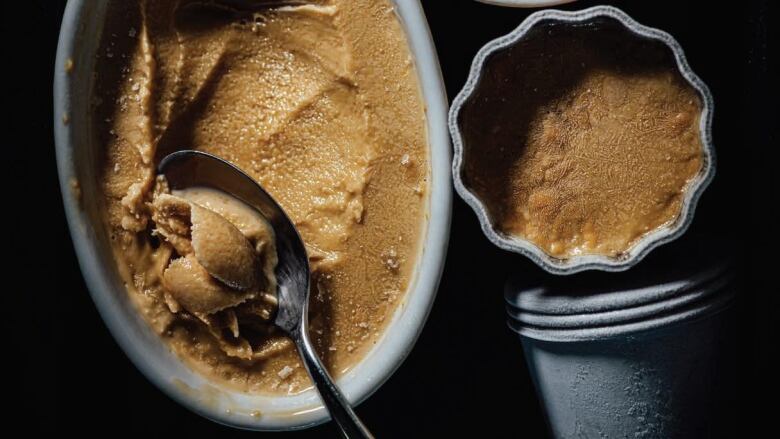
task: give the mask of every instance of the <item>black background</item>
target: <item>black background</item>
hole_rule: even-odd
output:
[[[91,433],[167,432],[238,435],[250,433],[225,428],[192,414],[152,386],[127,360],[98,316],[79,271],[64,218],[54,159],[51,88],[55,49],[65,0],[30,0],[3,5],[4,74],[13,75],[3,83],[5,151],[13,153],[0,164],[12,198],[4,210],[13,250],[5,276],[23,280],[4,292],[22,302],[6,311],[7,338],[3,363],[24,369],[10,378],[12,384],[24,384],[22,412],[35,420],[27,426],[37,429]],[[775,110],[769,103],[776,95],[773,46],[767,44],[777,22],[769,19],[769,2],[740,2],[738,7],[722,6],[721,2],[629,1],[613,3],[644,24],[664,29],[676,37],[686,51],[690,65],[710,87],[715,97],[714,137],[718,156],[717,178],[701,198],[692,228],[682,239],[652,252],[641,264],[649,267],[671,257],[684,245],[719,239],[740,262],[741,275],[746,284],[739,295],[735,378],[740,386],[732,392],[723,430],[710,433],[728,438],[738,431],[753,437],[778,408],[770,389],[771,357],[777,350],[777,287],[760,276],[776,259],[776,247],[766,244],[778,224],[769,207],[778,200],[767,154],[777,147]],[[482,234],[472,211],[455,195],[449,253],[437,300],[421,337],[405,363],[379,391],[357,409],[378,437],[459,436],[469,433],[491,436],[545,437],[547,433],[517,339],[506,327],[502,287],[509,272],[544,278],[542,271],[523,257],[495,249]],[[423,2],[436,44],[450,101],[464,84],[473,55],[485,43],[514,29],[532,11],[497,7],[466,0],[431,0]],[[329,424],[285,437],[332,437],[337,431]],[[561,9],[580,9],[597,3],[580,0]]]

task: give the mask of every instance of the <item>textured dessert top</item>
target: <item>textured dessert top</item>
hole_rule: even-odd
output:
[[[268,323],[274,311],[273,240],[261,221],[235,214],[242,210],[222,195],[201,190],[172,194],[154,170],[161,157],[180,149],[199,149],[231,161],[256,179],[285,209],[301,233],[310,255],[312,270],[311,336],[326,365],[337,376],[352,366],[373,346],[410,284],[424,228],[429,167],[424,112],[417,77],[405,36],[389,0],[341,0],[310,2],[136,0],[111,3],[98,57],[96,118],[99,139],[105,146],[99,172],[105,202],[105,217],[118,266],[140,311],[176,352],[202,373],[251,392],[301,392],[309,383],[292,344]]]
[[[703,165],[703,150],[699,130],[701,103],[697,92],[681,77],[671,51],[663,43],[629,35],[620,24],[571,26],[547,23],[536,28],[515,45],[493,55],[486,62],[485,73],[471,98],[465,103],[459,115],[464,144],[463,183],[485,202],[493,225],[506,235],[521,237],[533,243],[550,256],[561,259],[591,254],[619,257],[647,233],[676,221],[681,212],[685,191]]]

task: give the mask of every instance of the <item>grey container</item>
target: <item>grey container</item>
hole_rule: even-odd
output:
[[[733,373],[735,342],[731,305],[738,287],[731,264],[717,260],[716,252],[709,257],[694,255],[683,261],[670,260],[616,279],[615,274],[580,278],[555,279],[543,285],[530,285],[517,278],[509,281],[505,290],[510,328],[520,335],[527,364],[552,433],[555,438],[642,438],[711,437],[722,427],[729,402],[726,398],[737,384]]]

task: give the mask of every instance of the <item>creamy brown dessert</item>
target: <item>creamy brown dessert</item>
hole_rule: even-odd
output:
[[[168,195],[161,180],[162,190],[154,198],[149,207],[155,227],[151,234],[162,237],[165,242],[156,258],[155,274],[162,287],[162,298],[170,312],[205,328],[227,355],[246,360],[261,360],[286,347],[290,343],[273,335],[274,331],[271,321],[277,302],[274,269],[277,262],[273,231],[259,213],[228,195],[209,188],[191,188]]]
[[[493,55],[487,62],[482,81],[459,115],[466,148],[463,182],[485,202],[495,227],[505,234],[525,238],[553,257],[566,259],[576,255],[595,254],[619,257],[647,233],[674,222],[680,215],[685,189],[702,167],[703,151],[699,133],[700,99],[695,89],[681,77],[671,51],[661,43],[632,36],[618,23],[606,22],[595,25],[577,26],[550,24],[541,26],[516,45]]]
[[[105,219],[120,272],[141,313],[179,355],[204,374],[247,392],[299,392],[310,384],[293,346],[272,324],[275,302],[273,231],[250,208],[223,194],[201,188],[171,193],[165,181],[154,173],[159,159],[178,149],[197,149],[223,157],[246,171],[274,196],[294,221],[308,248],[312,270],[311,335],[326,365],[336,377],[351,367],[374,345],[408,288],[419,253],[424,223],[429,169],[424,111],[414,65],[400,24],[388,0],[340,0],[315,2],[154,0],[111,2],[98,56],[96,117],[98,138],[105,146],[98,173],[104,194]]]

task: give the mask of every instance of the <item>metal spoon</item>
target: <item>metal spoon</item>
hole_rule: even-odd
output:
[[[335,384],[316,353],[308,334],[308,311],[310,274],[307,253],[302,240],[294,225],[276,201],[254,180],[234,165],[213,155],[193,150],[182,150],[168,155],[159,162],[158,173],[165,175],[172,189],[181,189],[193,186],[208,186],[224,191],[258,210],[272,226],[275,233],[278,262],[275,272],[278,286],[278,307],[275,322],[295,343],[306,368],[332,418],[346,438],[374,438],[356,415]]]

